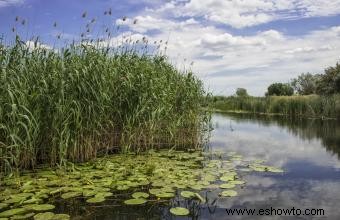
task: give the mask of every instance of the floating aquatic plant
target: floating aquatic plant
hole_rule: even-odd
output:
[[[216,190],[223,197],[237,196],[237,190],[220,190],[235,188],[246,183],[239,174],[239,167],[234,165],[230,160],[225,160],[225,155],[221,155],[223,159],[208,159],[202,152],[152,151],[136,156],[132,154],[118,155],[98,159],[89,163],[75,164],[73,170],[64,170],[42,169],[34,173],[29,172],[24,175],[13,178],[5,178],[0,189],[0,218],[21,217],[36,212],[52,210],[55,206],[43,203],[48,199],[51,204],[53,198],[67,199],[81,197],[85,197],[87,203],[92,204],[105,202],[105,197],[112,197],[119,189],[124,194],[131,194],[131,199],[122,198],[122,203],[129,205],[139,205],[148,202],[147,198],[150,198],[150,202],[156,202],[158,197],[163,200],[171,199],[178,194],[185,199],[195,199],[205,203],[205,199],[200,194],[201,189]],[[280,169],[248,161],[242,163],[241,169],[248,165],[252,171],[254,167],[267,168],[262,172],[279,171]],[[34,215],[35,219],[50,218],[54,219],[58,216],[50,212]],[[203,156],[205,160],[198,160],[194,158]],[[180,193],[176,192],[181,189]]]
[[[129,199],[124,201],[125,204],[128,205],[138,205],[143,204],[147,202],[148,201],[142,198],[137,198],[139,199]]]
[[[195,193],[190,191],[183,191],[180,193],[182,197],[187,198],[191,198],[195,197]]]
[[[173,215],[182,216],[190,215],[188,214],[190,213],[188,209],[181,207],[174,207],[176,208],[171,208],[170,211]]]
[[[23,208],[13,208],[15,209],[11,209],[0,213],[0,218],[2,218],[11,217],[11,216],[23,214],[27,212],[27,209]]]
[[[226,189],[235,188],[235,184],[229,183],[223,183],[225,184],[221,184],[220,187],[222,189]]]
[[[136,192],[132,194],[132,197],[136,199],[141,198],[148,198],[149,196],[149,194],[144,192]]]
[[[233,190],[225,190],[227,191],[222,191],[220,195],[224,197],[233,197],[237,195],[237,192]]]
[[[105,197],[101,197],[97,196],[86,200],[87,203],[100,203],[105,201]]]

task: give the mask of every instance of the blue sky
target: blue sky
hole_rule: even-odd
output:
[[[124,36],[137,40],[146,37],[150,42],[163,40],[168,41],[168,45],[162,45],[161,50],[167,48],[166,52],[171,62],[179,68],[192,68],[197,76],[203,80],[207,88],[215,94],[229,95],[234,93],[236,88],[241,87],[247,88],[249,93],[253,95],[263,95],[268,85],[274,82],[286,82],[303,72],[322,73],[323,69],[340,61],[340,0],[227,0],[172,0],[167,1],[153,0],[126,1],[108,0],[57,0],[0,0],[0,33],[6,41],[13,40],[12,28],[28,41],[31,36],[40,36],[42,44],[51,47],[79,38],[80,34],[86,32],[85,26],[91,19],[95,18],[95,22],[90,26],[91,30],[87,37],[101,37],[107,27],[111,30],[120,25],[120,30],[113,32],[110,38],[106,38],[106,43],[116,42]],[[86,11],[87,15],[85,19],[80,16]],[[112,14],[103,14],[111,8]],[[20,18],[20,22],[15,21],[16,16]],[[20,25],[24,18],[26,25]],[[57,27],[53,27],[53,22],[57,22]],[[57,34],[61,36],[60,40],[56,39]],[[124,15],[128,18],[123,20]]]

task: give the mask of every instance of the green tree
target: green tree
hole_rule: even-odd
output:
[[[291,84],[294,89],[298,94],[303,95],[307,95],[314,94],[316,93],[317,85],[317,84],[320,79],[320,75],[314,75],[310,73],[303,73],[296,78],[292,80]]]
[[[249,96],[247,90],[244,88],[237,88],[236,92],[236,96],[241,97],[245,97]]]
[[[329,95],[337,93],[340,93],[340,65],[338,62],[335,67],[330,67],[326,69],[324,74],[320,75],[320,79],[317,84],[316,90],[317,94],[324,95]]]
[[[266,96],[290,96],[294,94],[294,90],[292,86],[290,84],[286,83],[272,83],[268,88],[266,94]]]

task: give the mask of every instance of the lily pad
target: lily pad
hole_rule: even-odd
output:
[[[245,184],[245,181],[241,180],[232,180],[234,181],[229,181],[230,184],[239,185]]]
[[[143,204],[147,202],[148,201],[142,198],[138,198],[136,199],[129,199],[124,201],[125,204],[128,205],[138,205]]]
[[[149,196],[149,194],[144,192],[136,192],[132,194],[132,197],[136,199],[141,198],[148,198]]]
[[[66,199],[68,199],[80,196],[82,195],[82,192],[68,192],[63,194],[62,193],[61,198]]]
[[[171,208],[170,211],[173,215],[181,216],[185,216],[189,214],[190,213],[188,209],[181,207],[177,207],[175,208]]]
[[[16,215],[11,217],[11,220],[16,220],[25,219],[29,219],[35,215],[35,213],[27,213],[29,214],[20,215]]]
[[[191,198],[195,197],[195,193],[190,191],[183,191],[180,193],[182,197],[187,198]]]
[[[96,194],[95,197],[105,197],[103,198],[113,196],[113,193],[109,192],[100,192]]]
[[[46,211],[51,210],[55,208],[55,206],[50,204],[38,204],[30,206],[31,209],[35,211]]]
[[[91,198],[86,200],[87,203],[100,203],[105,201],[105,197],[96,197],[98,196]]]
[[[233,190],[228,190],[221,192],[221,194],[219,195],[226,197],[233,197],[237,195],[237,192]]]
[[[16,215],[20,215],[26,213],[28,210],[24,208],[14,208],[16,209],[11,209],[0,213],[0,218],[4,218],[9,217]]]
[[[161,193],[155,195],[159,198],[171,198],[175,196],[175,194],[173,193],[172,193],[165,192]]]
[[[12,204],[23,202],[26,198],[27,197],[13,197],[7,200],[3,201],[3,203]]]
[[[222,185],[221,183],[220,188],[224,189],[228,189],[236,187],[235,186],[235,184],[227,183],[223,184]]]
[[[44,212],[46,213],[41,213],[37,214],[34,216],[34,220],[51,220],[55,215],[54,213],[50,212]]]
[[[32,198],[23,202],[23,204],[27,204],[38,203],[42,202],[43,200],[39,198],[32,197]]]
[[[220,180],[223,181],[231,181],[235,179],[235,176],[233,175],[222,175],[224,176],[220,177]]]
[[[153,188],[151,189],[149,189],[149,193],[153,195],[155,195],[160,193],[163,191],[161,189]]]

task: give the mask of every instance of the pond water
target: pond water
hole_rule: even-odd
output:
[[[283,168],[286,173],[279,175],[260,173],[251,173],[243,177],[248,182],[245,188],[239,192],[239,196],[232,199],[219,200],[217,209],[213,215],[206,212],[202,214],[201,219],[265,219],[264,216],[227,216],[224,208],[270,208],[283,209],[295,207],[295,209],[323,209],[325,215],[313,216],[281,217],[285,219],[340,219],[340,122],[332,121],[290,119],[279,117],[254,116],[243,114],[230,114],[226,115],[216,114],[213,118],[214,132],[213,130],[210,144],[213,149],[219,149],[225,151],[234,151],[248,158],[264,158],[268,164]],[[267,219],[280,219],[280,216],[267,216]]]
[[[20,193],[34,192],[36,194],[50,194],[57,189],[53,197],[46,195],[44,202],[55,205],[54,213],[66,213],[74,219],[210,219],[340,219],[340,124],[336,121],[306,120],[264,116],[255,116],[244,114],[214,114],[212,118],[213,129],[211,135],[208,150],[202,156],[198,153],[171,153],[151,152],[152,156],[116,155],[107,159],[103,158],[96,162],[78,165],[69,174],[50,170],[39,173],[23,175]],[[177,191],[174,198],[157,200],[158,196],[151,196],[145,204],[139,205],[124,205],[123,201],[131,198],[132,193],[138,191],[151,192],[149,188],[174,186],[179,189],[184,183],[185,188],[200,194],[204,198],[186,199]],[[85,190],[90,193],[102,194],[112,186],[116,189],[139,182],[145,182],[150,172],[155,173],[148,178],[151,184],[141,184],[141,190],[133,186],[128,189],[115,191],[102,202],[91,204],[86,202]],[[221,188],[223,176],[233,173],[247,184],[236,185],[237,197],[220,197]],[[260,164],[259,159],[270,168],[280,167],[285,172],[257,172],[248,169],[248,165]],[[178,217],[170,213],[170,207],[187,207],[190,211],[190,215],[183,217]],[[234,215],[228,214],[227,210],[254,210],[255,214]],[[65,190],[77,193],[77,197],[69,199],[62,199],[64,194],[57,194]],[[290,214],[284,215],[283,210],[293,210],[300,216]],[[10,196],[2,196],[3,204],[10,200]],[[317,216],[303,215],[307,209]],[[264,213],[273,215],[259,215],[262,208]],[[201,189],[195,189],[205,184],[204,182],[209,182]],[[6,193],[18,192],[16,188]],[[13,206],[21,207],[23,202]],[[124,181],[115,181],[123,177]],[[187,178],[187,182],[182,182],[183,178]],[[53,186],[49,189],[45,189],[49,185]],[[27,195],[23,201],[28,200]],[[201,176],[196,179],[195,175]]]
[[[303,120],[290,119],[279,117],[252,116],[245,114],[214,114],[212,120],[214,129],[211,134],[210,145],[211,150],[217,150],[225,152],[236,152],[243,156],[245,160],[265,159],[266,164],[283,168],[286,172],[282,174],[262,172],[253,172],[242,174],[242,179],[247,182],[245,186],[238,190],[238,196],[218,199],[214,204],[200,205],[193,203],[184,203],[174,199],[169,203],[137,207],[110,207],[97,209],[86,219],[212,219],[340,219],[340,125],[337,121]],[[276,209],[299,209],[303,212],[307,209],[324,209],[324,215],[310,216],[303,215],[295,216],[271,215],[267,216],[255,215],[228,215],[225,209],[241,209],[245,208],[258,210],[271,208]],[[191,206],[195,214],[187,217],[175,217],[169,213],[169,207],[178,205]]]

